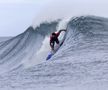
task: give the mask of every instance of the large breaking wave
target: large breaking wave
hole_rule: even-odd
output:
[[[77,59],[73,56],[82,54],[82,52],[87,53],[92,52],[93,54],[97,50],[103,51],[108,50],[108,19],[99,17],[91,16],[80,16],[82,17],[77,17],[70,19],[70,20],[67,24],[67,32],[65,41],[61,48],[59,50],[52,59],[53,60],[59,60],[57,59],[63,60],[63,59],[65,60],[71,57],[73,61]],[[0,43],[0,70],[4,72],[1,72],[1,73],[20,67],[20,68],[27,64],[32,64],[32,59],[33,61],[34,59],[33,64],[35,60],[35,62],[39,62],[37,61],[46,55],[39,57],[43,54],[42,53],[36,54],[40,51],[42,52],[43,50],[41,51],[41,48],[45,49],[45,44],[47,49],[48,47],[46,46],[50,44],[48,42],[43,44],[43,42],[49,41],[45,38],[51,34],[49,33],[56,31],[59,24],[58,20],[57,22],[55,21],[56,22],[48,23],[44,23],[34,29],[31,27],[30,27],[23,33],[11,39]],[[40,55],[40,56],[37,55],[41,54]],[[45,60],[46,59],[42,60],[45,61]],[[46,54],[47,56],[47,53]]]

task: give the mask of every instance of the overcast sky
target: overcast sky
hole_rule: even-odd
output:
[[[36,25],[43,21],[47,20],[49,21],[54,20],[56,19],[65,17],[65,18],[74,16],[85,15],[95,15],[99,16],[108,17],[108,11],[107,13],[108,7],[108,0],[0,0],[0,36],[14,36],[19,34],[26,30],[30,25]]]

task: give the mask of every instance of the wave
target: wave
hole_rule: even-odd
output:
[[[82,53],[82,51],[85,51],[85,53],[100,50],[100,51],[104,50],[108,50],[108,28],[108,19],[100,17],[92,16],[82,16],[80,17],[75,17],[69,20],[67,24],[67,29],[66,38],[63,45],[61,47],[56,54],[52,58],[53,60],[66,58],[67,57],[71,57],[75,54],[77,54],[74,52]],[[40,53],[39,53],[44,45],[44,49],[46,49],[45,44],[43,44],[44,40],[48,46],[48,42],[45,41],[45,38],[49,36],[51,32],[55,32],[57,30],[57,26],[58,28],[60,22],[59,21],[55,21],[51,23],[43,23],[38,26],[34,29],[34,28],[30,26],[26,31],[19,35],[1,43],[0,46],[0,67],[3,72],[7,72],[8,71],[16,68],[24,64],[25,62],[32,62],[32,59],[34,59],[36,63],[40,58],[38,57],[42,57],[41,55],[46,53]],[[40,56],[37,55],[39,55],[40,54]],[[31,63],[27,63],[29,64]]]

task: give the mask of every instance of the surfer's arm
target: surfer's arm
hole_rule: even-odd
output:
[[[64,29],[60,30],[57,34],[57,38],[59,36],[62,31],[63,31],[67,32],[65,31],[67,30]]]

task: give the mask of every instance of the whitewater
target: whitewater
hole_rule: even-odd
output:
[[[57,90],[107,90],[108,86],[108,19],[106,18],[94,16],[81,16],[79,17],[74,17],[67,20],[68,19],[54,21],[49,23],[47,22],[42,23],[38,26],[34,28],[31,26],[24,32],[16,36],[0,42],[0,90],[50,90],[48,89]],[[47,56],[50,51],[49,41],[49,37],[51,33],[59,30],[61,29],[67,29],[66,36],[65,40],[63,44],[55,54],[49,61],[45,61]],[[61,40],[64,34],[63,32],[59,38]]]

